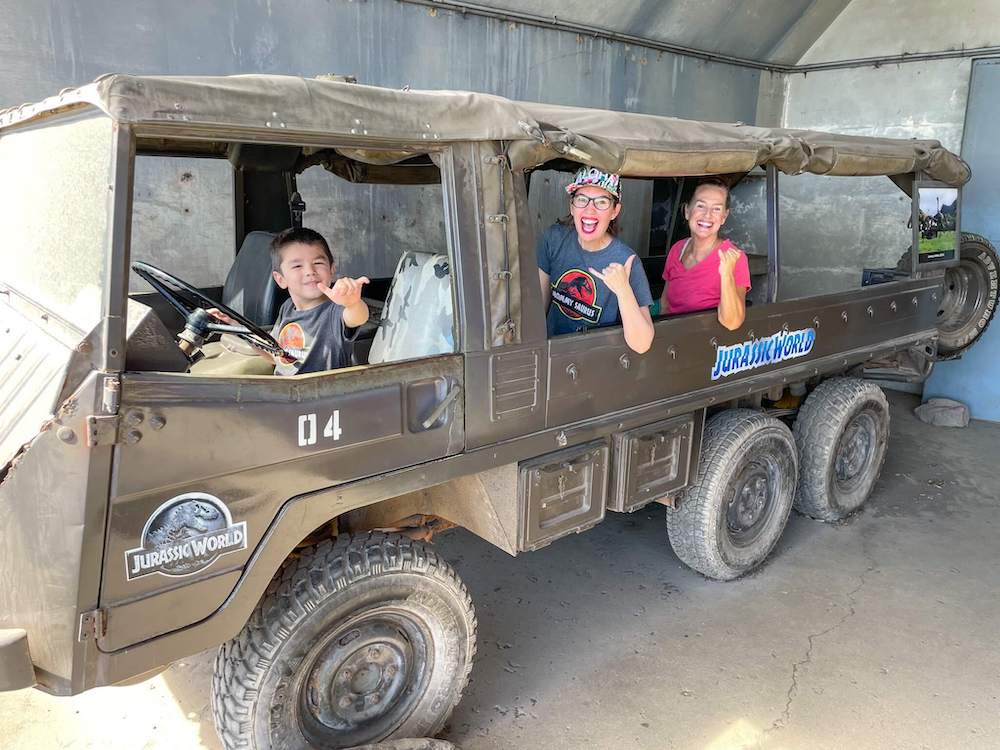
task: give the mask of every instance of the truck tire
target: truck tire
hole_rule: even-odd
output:
[[[1000,269],[1000,255],[986,237],[962,231],[961,237],[959,265],[944,269],[944,290],[938,313],[937,327],[939,335],[937,360],[946,360],[958,358],[983,334],[995,314],[998,302],[998,273]],[[901,256],[896,269],[908,272],[910,268],[910,249]]]
[[[788,427],[777,419],[749,409],[733,409],[715,415],[706,423],[697,480],[682,494],[676,508],[667,510],[667,528],[670,544],[677,555],[686,565],[708,577],[719,580],[732,580],[746,573],[764,561],[780,538],[792,506],[797,474],[797,458],[794,440]]]
[[[434,736],[442,727],[465,689],[475,653],[477,623],[469,593],[450,566],[423,544],[395,534],[371,533],[354,537],[347,536],[309,548],[275,577],[241,634],[219,648],[215,666],[212,695],[216,727],[226,750],[304,750],[314,748],[345,748],[393,738]]]
[[[985,237],[963,232],[959,265],[945,269],[944,293],[938,315],[938,359],[952,359],[958,357],[982,335],[993,318],[998,302],[998,270],[1000,262],[997,251]]]
[[[823,521],[839,521],[858,510],[869,496],[881,469],[885,456],[889,431],[889,412],[887,398],[877,385],[855,378],[831,378],[820,384],[808,397],[799,411],[793,431],[799,452],[799,478],[794,507],[802,513]]]

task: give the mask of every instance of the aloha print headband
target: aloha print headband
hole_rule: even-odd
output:
[[[576,173],[573,181],[565,187],[567,194],[572,194],[581,187],[588,186],[594,186],[605,190],[617,199],[620,199],[620,176],[616,174],[603,172],[596,168],[584,166],[580,168]]]

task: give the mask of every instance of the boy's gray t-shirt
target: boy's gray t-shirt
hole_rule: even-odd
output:
[[[350,359],[358,328],[347,329],[343,322],[343,307],[328,300],[308,310],[297,310],[289,298],[283,304],[279,311],[278,318],[272,330],[272,335],[287,352],[297,358],[292,364],[277,363],[275,369],[275,375],[291,375],[336,369],[350,366]]]
[[[620,322],[617,296],[604,283],[589,272],[589,268],[601,270],[613,262],[624,264],[635,252],[619,239],[613,238],[610,244],[600,251],[590,252],[580,247],[575,227],[557,224],[545,230],[537,250],[538,267],[550,277],[551,299],[547,317],[547,328],[549,337],[578,331],[594,327],[612,325]],[[630,283],[639,306],[643,308],[652,304],[652,298],[641,260],[637,257],[631,268]]]

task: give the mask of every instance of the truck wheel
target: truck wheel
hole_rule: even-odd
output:
[[[938,338],[938,361],[957,358],[982,336],[994,316],[998,303],[998,272],[1000,268],[1000,255],[988,240],[980,235],[962,232],[959,264],[944,270],[944,294],[939,307],[937,320]],[[896,269],[909,272],[910,268],[910,249],[899,258]]]
[[[808,516],[825,521],[839,521],[859,509],[868,497],[880,472],[885,456],[889,431],[889,413],[887,400],[881,389],[873,384],[856,378],[832,378],[821,383],[807,398],[800,410],[793,431],[799,450],[799,479],[795,502],[796,509]]]
[[[735,409],[716,414],[706,423],[697,481],[684,492],[677,506],[667,511],[667,530],[671,546],[682,562],[709,578],[729,580],[739,577],[763,562],[777,542],[785,526],[792,504],[797,473],[797,460],[794,440],[788,427],[777,419],[752,410]]]
[[[305,750],[311,748],[345,748],[397,737],[430,737],[439,731],[457,703],[467,683],[474,656],[477,623],[470,596],[453,570],[424,544],[393,534],[372,533],[320,543],[286,566],[273,581],[242,632],[220,648],[216,659],[212,695],[216,727],[226,750]]]
[[[998,299],[998,270],[1000,258],[988,240],[978,235],[962,232],[960,263],[945,270],[944,294],[938,314],[938,359],[951,359],[959,356],[984,333],[996,310]]]

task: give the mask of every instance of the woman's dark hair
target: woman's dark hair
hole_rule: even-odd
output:
[[[693,200],[698,188],[702,186],[711,186],[720,188],[724,190],[726,195],[725,202],[725,209],[730,210],[730,186],[724,181],[717,177],[707,177],[700,180],[695,187],[688,202],[689,206]]]
[[[284,247],[296,243],[318,246],[322,248],[332,267],[334,262],[328,243],[322,235],[314,230],[302,227],[298,228],[293,227],[282,231],[271,242],[270,251],[272,271],[279,272],[282,259],[281,252]]]

